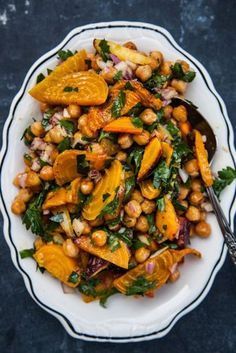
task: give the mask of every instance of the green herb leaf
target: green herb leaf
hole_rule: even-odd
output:
[[[90,167],[89,163],[86,159],[86,155],[84,154],[82,154],[77,156],[77,169],[78,173],[85,175],[87,175],[89,173],[90,169]]]
[[[112,234],[115,236],[126,243],[128,246],[132,246],[132,242],[133,234],[132,230],[128,228],[123,227],[119,229],[120,230]]]
[[[65,128],[65,130],[68,132],[66,133],[73,134],[75,130],[75,126],[73,122],[71,120],[65,119],[63,119],[59,121],[60,125]]]
[[[27,258],[31,257],[29,258],[32,258],[34,253],[35,253],[35,249],[31,248],[29,249],[25,249],[20,251],[20,255],[21,259]]]
[[[117,98],[115,100],[112,106],[111,111],[112,117],[116,117],[116,118],[120,116],[121,110],[125,104],[125,92],[121,90],[120,91]]]
[[[53,70],[48,68],[47,69],[47,74],[50,75],[51,74]]]
[[[132,295],[143,295],[148,291],[155,288],[157,282],[155,281],[148,281],[144,276],[140,276],[136,278],[131,285],[126,288],[126,294],[127,296]]]
[[[114,75],[113,79],[115,79],[113,80],[117,82],[118,81],[122,78],[122,71],[121,70],[117,71],[118,72]]]
[[[113,252],[117,250],[117,249],[121,247],[119,239],[114,234],[110,233],[109,234],[108,241],[108,245],[109,249]]]
[[[119,205],[119,199],[116,194],[114,199],[109,203],[105,206],[103,208],[101,212],[99,217],[101,218],[106,214],[111,214],[115,213]]]
[[[149,227],[148,233],[151,234],[152,234],[156,232],[155,219],[155,218],[154,214],[149,214],[146,216],[148,221]]]
[[[27,230],[30,229],[34,233],[38,235],[39,235],[43,234],[44,230],[42,217],[41,212],[41,207],[45,197],[45,191],[42,191],[34,200],[29,203],[26,211],[22,219],[23,224],[25,224]]]
[[[70,275],[68,279],[68,282],[75,284],[79,281],[80,277],[78,273],[73,271]]]
[[[147,245],[148,244],[144,243],[137,238],[136,238],[133,240],[132,249],[136,250],[143,247],[146,247]]]
[[[116,288],[112,288],[110,289],[109,289],[103,292],[105,293],[100,297],[99,304],[104,308],[106,308],[106,303],[109,297],[119,292],[118,291]]]
[[[125,90],[129,90],[133,91],[134,89],[134,88],[131,83],[130,81],[127,81],[124,87]]]
[[[131,120],[132,118],[132,123],[135,127],[139,128],[143,128],[143,124],[142,120],[138,117],[132,117]]]
[[[236,170],[229,166],[225,168],[218,172],[218,178],[215,179],[213,185],[214,192],[216,193],[217,197],[219,197],[221,192],[225,189],[224,188],[231,184],[236,178]]]
[[[132,192],[135,186],[135,176],[132,176],[128,178],[125,181],[125,191],[124,200],[125,202],[129,199]]]
[[[143,154],[144,150],[144,149],[140,147],[133,148],[127,160],[127,163],[132,167],[133,162],[135,165],[135,174],[137,174],[138,170],[139,170]]]
[[[88,195],[83,194],[79,189],[78,196],[79,200],[78,207],[78,211],[79,211],[91,201],[93,197],[92,194]]]
[[[106,132],[102,130],[100,133],[98,140],[99,143],[102,139],[106,138],[114,142],[116,142],[117,138],[116,134],[110,133],[111,132]]]
[[[55,110],[53,109],[49,109],[45,111],[43,115],[42,124],[43,127],[46,131],[47,129],[48,128],[50,124],[50,120],[52,116],[55,112]]]
[[[60,58],[63,62],[64,61],[75,54],[76,52],[73,53],[72,51],[68,50],[59,50],[57,54],[58,54],[59,60]]]
[[[173,122],[169,121],[168,121],[166,125],[166,128],[173,138],[175,139],[175,138],[180,136],[180,131]]]
[[[30,162],[32,162],[32,158],[29,154],[25,153],[24,155],[24,159]]]
[[[62,213],[59,213],[49,218],[51,221],[58,223],[60,223],[64,220],[63,215]]]
[[[156,201],[156,205],[158,210],[159,211],[161,212],[165,210],[165,204],[164,197],[160,197],[162,198],[158,198]]]
[[[111,195],[108,193],[104,193],[106,194],[103,194],[102,198],[103,196],[103,202]]]
[[[176,209],[182,211],[186,211],[187,209],[187,207],[183,206],[177,199],[173,199],[172,202],[175,208]]]
[[[57,148],[59,152],[63,152],[63,151],[71,149],[71,141],[70,137],[66,136],[68,137],[63,138],[65,139],[61,141],[57,146]]]
[[[169,167],[167,166],[166,162],[162,160],[158,165],[154,171],[153,184],[154,187],[158,189],[161,187],[162,183],[165,185],[168,181],[171,175],[171,171]]]
[[[193,71],[189,71],[185,73],[183,70],[182,65],[180,63],[176,62],[173,66],[171,66],[172,73],[174,78],[182,80],[186,82],[192,82],[196,75],[197,74]]]
[[[64,87],[63,91],[66,92],[78,92],[79,91],[78,87],[75,87],[68,86]]]
[[[45,79],[45,75],[41,73],[37,76],[36,83],[37,84],[43,80]]]
[[[151,77],[151,78],[146,81],[144,85],[147,89],[151,90],[155,88],[159,88],[163,87],[163,86],[170,78],[170,76],[162,75],[156,72],[154,72]]]
[[[139,116],[141,112],[143,109],[143,107],[141,103],[139,102],[131,108],[128,112],[127,115],[130,116]]]
[[[100,53],[102,57],[105,62],[109,59],[110,48],[107,41],[104,39],[100,41],[99,46],[101,50]]]
[[[81,283],[78,288],[80,292],[84,294],[85,295],[95,297],[97,296],[97,293],[95,287],[97,285],[100,283],[100,280],[95,278],[91,278],[85,282]]]

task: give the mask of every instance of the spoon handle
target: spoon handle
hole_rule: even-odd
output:
[[[211,202],[217,219],[223,235],[225,240],[225,242],[228,248],[229,253],[234,264],[236,265],[236,237],[232,231],[231,230],[228,222],[224,214],[220,204],[212,188],[210,187],[209,187],[205,189],[207,189],[207,193],[209,198]]]

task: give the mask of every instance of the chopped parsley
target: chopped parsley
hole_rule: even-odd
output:
[[[109,58],[110,48],[107,41],[104,39],[100,41],[99,45],[100,49],[100,53],[102,57],[102,59],[106,62]]]
[[[55,112],[54,109],[49,109],[44,112],[42,122],[41,122],[44,129],[47,131],[47,128],[48,130],[50,124],[50,120],[52,116]]]
[[[156,200],[156,204],[158,211],[162,212],[163,211],[165,210],[165,204],[164,197],[161,197]]]
[[[139,170],[143,154],[144,150],[144,149],[140,147],[137,147],[133,149],[129,155],[128,160],[127,158],[127,163],[132,167],[133,162],[135,166],[135,174],[137,174],[138,170]]]
[[[82,282],[78,287],[80,292],[85,295],[95,297],[97,296],[97,293],[95,288],[100,282],[100,280],[96,278],[92,278],[86,281],[87,282]]]
[[[116,134],[110,133],[111,132],[106,132],[102,130],[100,133],[98,140],[98,142],[102,141],[102,139],[106,138],[114,142],[116,142],[117,137]]]
[[[130,82],[131,81],[127,81],[124,87],[125,90],[132,90],[133,92],[134,88]]]
[[[153,182],[153,186],[158,189],[160,188],[162,184],[166,185],[171,175],[171,171],[164,160],[162,160],[158,165],[154,171]]]
[[[149,227],[148,233],[151,234],[155,233],[156,232],[155,219],[154,214],[149,214],[146,216],[148,221]]]
[[[104,193],[102,197],[103,199],[103,203],[108,197],[109,199],[110,194],[109,193],[105,193],[105,195]]]
[[[78,283],[78,282],[80,278],[79,274],[78,273],[73,271],[70,275],[68,279],[68,282],[75,284]]]
[[[63,119],[59,121],[60,125],[65,128],[66,132],[70,134],[73,134],[75,130],[75,125],[71,120],[65,119]]]
[[[99,217],[102,218],[104,215],[109,214],[114,214],[116,211],[119,205],[119,199],[117,195],[116,195],[114,199],[109,203],[105,206],[103,208],[101,212]]]
[[[29,249],[25,249],[20,251],[20,255],[21,259],[27,258],[31,257],[29,258],[32,258],[34,253],[35,253],[35,249],[31,248]]]
[[[59,152],[63,152],[63,151],[71,149],[71,141],[70,136],[69,138],[68,136],[64,138],[57,146],[57,148]]]
[[[147,89],[151,90],[155,88],[159,88],[163,87],[163,86],[170,78],[170,76],[162,75],[156,72],[154,72],[151,77],[151,78],[146,81],[144,85]]]
[[[124,200],[125,202],[129,199],[132,192],[135,186],[135,176],[132,176],[128,178],[125,181],[125,191]]]
[[[116,118],[120,116],[122,108],[124,107],[125,103],[125,92],[121,90],[120,91],[113,104],[111,110],[112,117],[114,117]]]
[[[213,187],[215,194],[219,197],[224,188],[231,184],[236,178],[236,170],[229,166],[225,168],[218,172],[218,177],[214,180]]]
[[[172,67],[171,65],[172,74],[173,78],[179,79],[184,81],[187,82],[192,82],[196,75],[197,74],[193,71],[189,71],[185,73],[183,70],[182,65],[180,63],[176,62]]]
[[[141,119],[138,117],[132,117],[131,120],[133,125],[138,128],[142,128],[143,127],[143,123]]]
[[[64,61],[75,54],[76,52],[73,53],[72,51],[68,50],[59,50],[58,53],[57,53],[60,60]]]
[[[36,80],[36,84],[40,83],[42,81],[45,79],[45,75],[41,73],[37,76]]]
[[[44,200],[45,194],[45,190],[44,190],[32,201],[28,204],[28,207],[22,219],[23,224],[25,224],[27,230],[30,229],[35,234],[40,235],[44,233],[43,221],[42,220],[41,207]]]
[[[109,249],[113,252],[117,250],[117,249],[121,247],[120,242],[116,235],[115,235],[111,233],[109,233],[108,242],[107,241]]]
[[[90,166],[88,161],[86,159],[86,155],[84,154],[82,154],[77,156],[77,169],[78,173],[85,175],[87,175],[90,170]]]
[[[113,76],[114,81],[118,82],[117,81],[121,80],[122,76],[122,71],[120,70],[118,71],[117,72],[114,76],[114,78]]]
[[[156,286],[156,281],[151,281],[147,280],[144,276],[139,276],[134,280],[132,284],[126,287],[126,294],[127,296],[134,295],[143,295],[148,291],[154,289]]]

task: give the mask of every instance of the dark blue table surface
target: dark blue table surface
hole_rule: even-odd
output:
[[[229,0],[128,0],[88,0],[84,1],[66,0],[61,1],[39,0],[0,0],[0,79],[0,125],[2,129],[12,99],[18,90],[28,69],[34,61],[61,41],[72,28],[89,23],[116,20],[134,20],[148,22],[162,26],[169,30],[180,45],[203,63],[209,72],[218,91],[226,103],[229,115],[234,126],[236,122],[236,81],[235,0]],[[67,334],[58,321],[37,306],[26,291],[22,278],[11,262],[9,250],[1,233],[0,242],[0,352],[5,353],[51,353],[58,352],[105,353],[132,352],[137,353],[150,352],[232,353],[236,352],[236,282],[235,269],[228,258],[217,276],[208,296],[197,308],[179,321],[168,335],[161,339],[148,342],[124,344],[89,343],[74,339]]]

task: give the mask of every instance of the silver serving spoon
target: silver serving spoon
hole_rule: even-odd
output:
[[[216,137],[211,127],[207,121],[199,112],[195,106],[188,101],[180,98],[172,98],[172,105],[175,107],[179,105],[184,105],[187,110],[188,114],[188,118],[193,128],[198,130],[207,137],[205,146],[208,152],[208,159],[211,164],[214,157],[217,147],[217,142]],[[236,237],[231,230],[228,222],[224,214],[218,199],[215,194],[212,187],[206,187],[206,190],[210,201],[211,201],[215,214],[223,235],[226,244],[228,248],[229,253],[234,264],[236,265]]]

